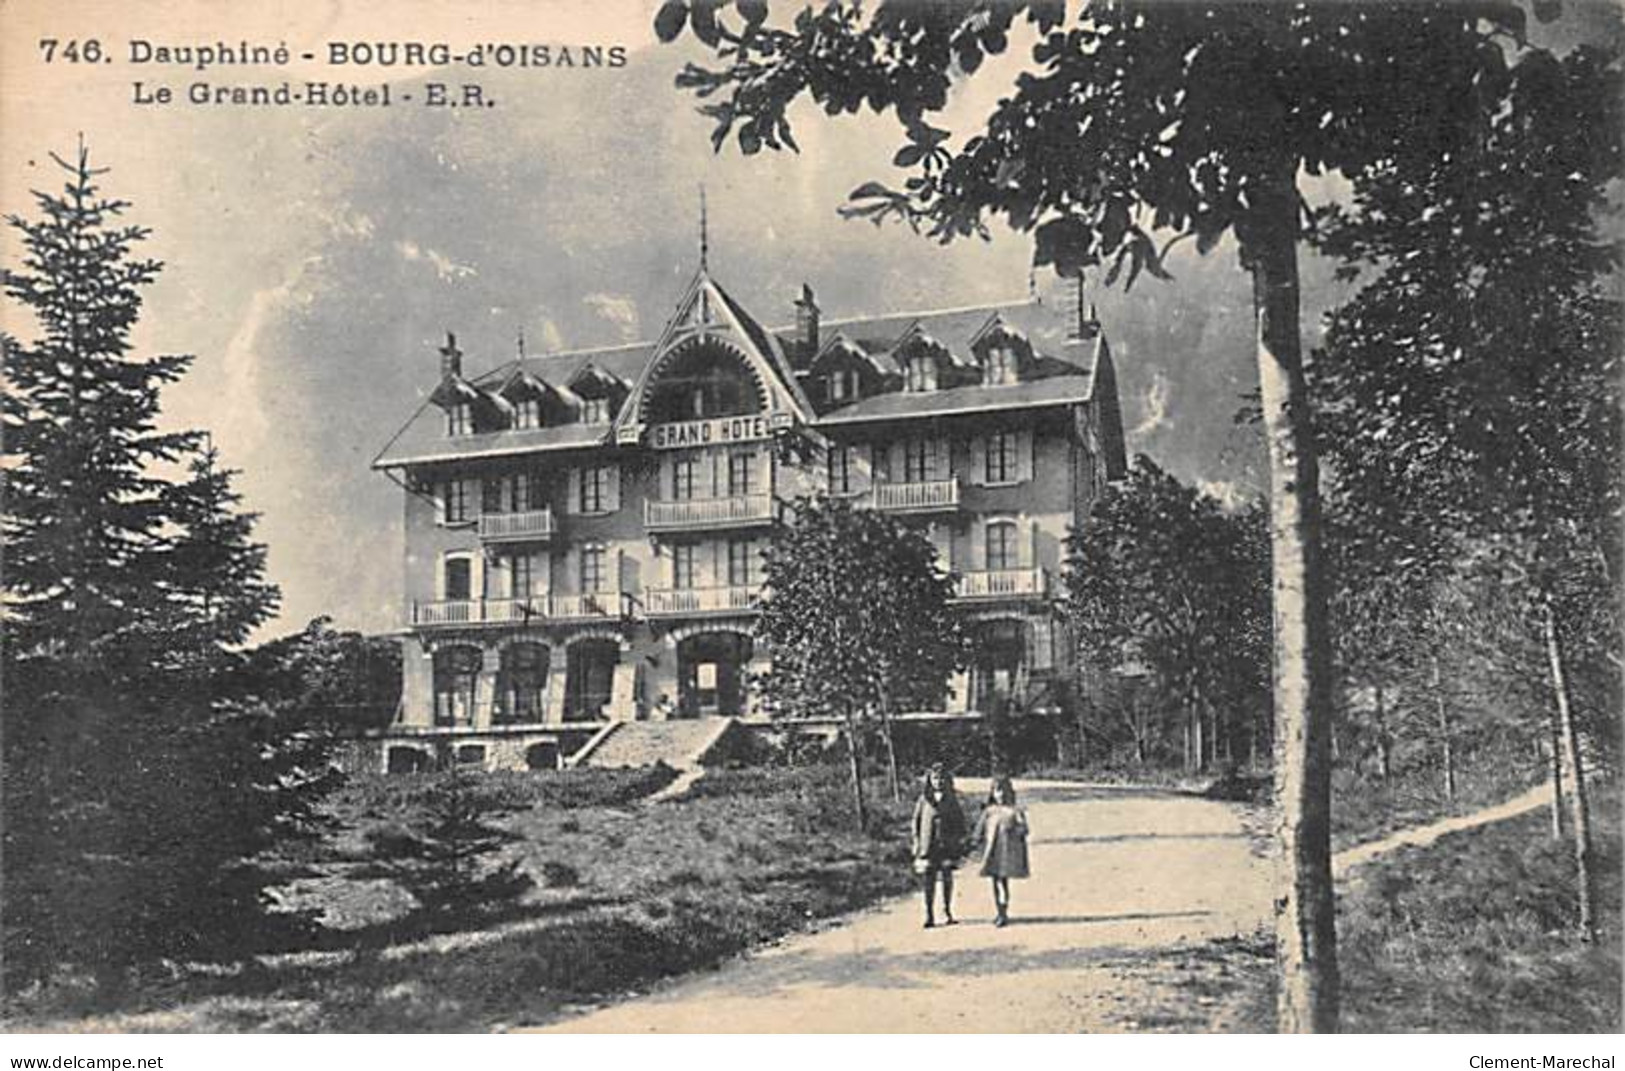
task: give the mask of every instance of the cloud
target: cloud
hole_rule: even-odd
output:
[[[599,292],[587,295],[583,300],[596,314],[616,327],[622,340],[626,342],[636,341],[639,336],[639,314],[635,300],[629,296]]]
[[[473,277],[479,273],[472,266],[455,263],[443,254],[435,250],[421,246],[409,239],[395,242],[395,249],[407,262],[426,262],[432,266],[442,281],[449,281]]]
[[[262,336],[267,329],[280,326],[291,309],[310,307],[314,296],[311,287],[305,285],[306,272],[322,264],[322,256],[310,256],[295,265],[279,285],[255,291],[249,299],[246,310],[226,346],[222,363],[224,373],[223,408],[211,422],[214,427],[232,430],[231,439],[242,438],[245,456],[260,444],[268,429],[260,386]]]
[[[1155,371],[1150,386],[1143,401],[1144,414],[1139,423],[1127,433],[1130,438],[1142,437],[1172,423],[1167,416],[1167,404],[1169,399],[1170,383],[1161,371]]]

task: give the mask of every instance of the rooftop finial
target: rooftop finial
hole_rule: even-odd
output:
[[[517,330],[517,351],[520,358],[526,357],[525,346],[525,338],[524,329],[521,324]]]
[[[699,188],[700,200],[700,267],[702,271],[708,271],[708,222],[705,185],[701,183]]]

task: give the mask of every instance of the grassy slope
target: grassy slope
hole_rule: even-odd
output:
[[[12,1025],[136,1030],[455,1031],[544,1022],[568,1006],[612,1000],[672,974],[717,963],[736,952],[913,887],[907,857],[905,806],[891,804],[878,781],[869,785],[876,833],[854,831],[843,769],[810,768],[791,771],[720,773],[694,798],[666,804],[629,803],[629,776],[549,780],[530,775],[493,782],[493,790],[515,809],[503,822],[519,837],[509,848],[542,886],[501,922],[470,925],[470,932],[410,939],[394,927],[409,900],[383,883],[335,875],[307,890],[339,930],[328,951],[288,956],[232,973],[204,972],[142,986],[142,1007],[72,1008],[58,1001],[12,1006]],[[359,830],[408,818],[423,787],[420,778],[354,785],[338,809],[353,827],[346,844],[359,845]]]
[[[1617,792],[1597,801],[1595,839],[1600,935],[1591,946],[1572,937],[1576,911],[1572,848],[1551,838],[1545,811],[1448,837],[1427,849],[1402,849],[1367,870],[1342,899],[1340,923],[1346,1030],[1395,1032],[1618,1032],[1621,1028],[1621,825]]]
[[[1357,871],[1352,881],[1339,889],[1338,925],[1344,1030],[1352,1032],[1503,1033],[1584,1033],[1621,1031],[1621,1017],[1621,813],[1617,786],[1597,786],[1594,807],[1599,939],[1589,946],[1575,939],[1576,898],[1571,844],[1552,840],[1546,811],[1446,836],[1427,848],[1404,847]],[[1218,943],[1204,953],[1232,983],[1215,1028],[1264,1033],[1274,1028],[1274,968],[1267,940],[1255,948],[1244,942]],[[1192,973],[1188,986],[1196,994],[1203,979]]]

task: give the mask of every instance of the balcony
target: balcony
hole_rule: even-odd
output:
[[[522,512],[483,514],[479,517],[478,530],[481,540],[485,542],[510,542],[544,540],[551,537],[555,530],[553,514],[549,508]]]
[[[774,502],[771,493],[762,493],[706,499],[678,500],[649,500],[645,502],[644,517],[647,531],[662,531],[749,526],[770,523],[774,516]]]
[[[605,619],[621,616],[624,597],[620,592],[603,592],[590,594],[533,596],[527,599],[497,599],[444,601],[413,603],[412,626],[422,628],[447,627],[458,628],[536,624],[558,621]]]
[[[958,509],[960,501],[960,486],[957,478],[907,483],[883,482],[875,484],[872,495],[874,508],[892,512],[926,512]]]
[[[967,571],[959,577],[956,593],[958,599],[968,601],[986,601],[1037,598],[1046,597],[1048,593],[1047,574],[1042,568]]]
[[[759,592],[758,588],[746,584],[717,587],[684,589],[646,589],[643,595],[644,612],[650,617],[688,616],[715,613],[744,613],[753,611],[753,603]]]

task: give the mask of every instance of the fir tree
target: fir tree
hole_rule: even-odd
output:
[[[161,389],[185,373],[190,356],[137,356],[129,338],[160,263],[135,255],[148,230],[120,222],[127,203],[103,196],[83,146],[73,163],[54,157],[69,175],[60,194],[36,193],[37,218],[7,217],[25,249],[20,268],[4,274],[4,290],[38,325],[32,338],[5,338],[6,703],[4,952],[8,989],[70,965],[119,983],[130,966],[165,956],[212,955],[231,948],[264,916],[266,876],[251,864],[289,824],[303,823],[326,770],[304,752],[300,737],[233,699],[231,682],[240,658],[233,649],[275,609],[276,591],[263,580],[264,549],[250,542],[253,518],[237,511],[237,498],[199,432],[158,430]]]

